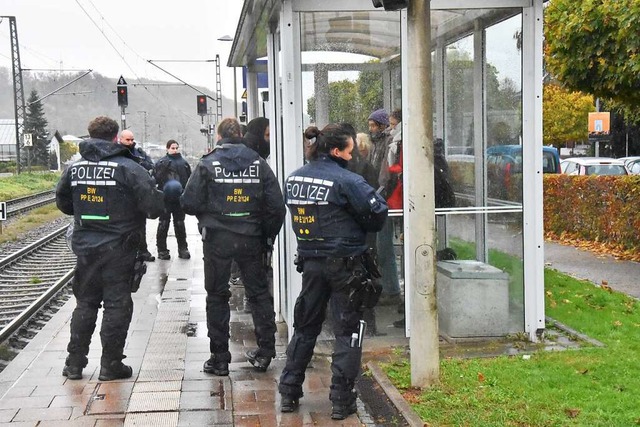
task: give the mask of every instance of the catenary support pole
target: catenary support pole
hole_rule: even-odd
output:
[[[423,179],[412,179],[405,183],[408,193],[405,199],[405,239],[410,257],[408,273],[412,275],[410,292],[410,328],[411,380],[412,386],[425,387],[435,384],[439,378],[439,351],[438,324],[435,282],[436,267],[435,260],[436,237],[435,232],[435,216],[433,142],[431,63],[430,0],[414,0],[409,3],[407,14],[407,51],[418,53],[402,59],[407,61],[408,76],[403,78],[408,92],[408,105],[403,108],[408,125],[404,148],[404,167],[412,171],[419,171]]]
[[[126,126],[126,108],[123,104],[123,106],[121,106],[121,130],[123,130],[127,129]]]

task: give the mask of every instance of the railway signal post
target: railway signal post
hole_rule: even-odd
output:
[[[2,234],[3,230],[3,223],[7,218],[7,209],[6,202],[2,201],[4,202],[0,202],[0,234]]]
[[[121,108],[121,130],[126,129],[126,114],[125,110],[128,105],[128,89],[127,84],[122,75],[117,82],[117,98],[118,104]]]

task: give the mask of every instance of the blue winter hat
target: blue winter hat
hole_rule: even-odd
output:
[[[379,109],[374,111],[373,111],[368,118],[368,120],[372,120],[380,124],[387,126],[389,125],[389,120],[388,113],[383,109]]]

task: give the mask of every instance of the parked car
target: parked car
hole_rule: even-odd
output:
[[[561,167],[562,173],[572,175],[629,175],[623,161],[617,159],[602,157],[575,157],[573,158],[568,158],[561,161]]]
[[[486,152],[488,188],[489,196],[506,200],[521,200],[522,165],[522,145],[496,145],[488,148]],[[543,173],[560,173],[560,161],[558,150],[553,147],[543,146],[542,153]]]
[[[487,154],[486,163],[487,161],[487,169],[488,191],[489,197],[505,200],[511,199],[510,194],[510,190],[512,186],[512,177],[516,174],[521,175],[522,171],[522,157],[516,158],[506,154]]]
[[[628,157],[625,157],[617,159],[623,161],[629,173],[629,174],[634,175],[640,174],[640,156],[632,156]]]
[[[627,161],[625,164],[630,175],[636,175],[640,174],[640,159],[636,160]]]
[[[631,156],[627,157],[624,157],[616,159],[624,162],[622,163],[625,163],[625,165],[630,162],[640,160],[640,156]]]
[[[521,165],[522,163],[522,145],[495,145],[487,148],[487,161],[492,156],[497,156],[504,155],[509,156],[513,159],[515,163]],[[560,173],[560,160],[558,151],[555,147],[543,146],[542,150],[543,158],[543,173]]]

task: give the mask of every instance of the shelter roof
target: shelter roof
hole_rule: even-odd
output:
[[[368,3],[370,10],[346,10],[352,2],[356,7],[363,5],[361,1],[352,0],[338,10],[332,11],[328,7],[319,12],[308,6],[310,2],[298,2],[294,0],[293,7],[301,10],[300,26],[302,35],[301,40],[301,51],[324,51],[345,52],[361,54],[383,61],[398,53],[401,42],[400,13],[375,9]],[[256,60],[267,56],[267,36],[269,28],[276,25],[280,15],[281,1],[273,0],[251,0],[244,3],[234,39],[228,66],[240,66],[253,64]],[[440,38],[449,43],[470,34],[477,23],[487,26],[509,17],[517,13],[517,8],[505,8],[477,9],[432,9],[431,18],[432,40]]]

